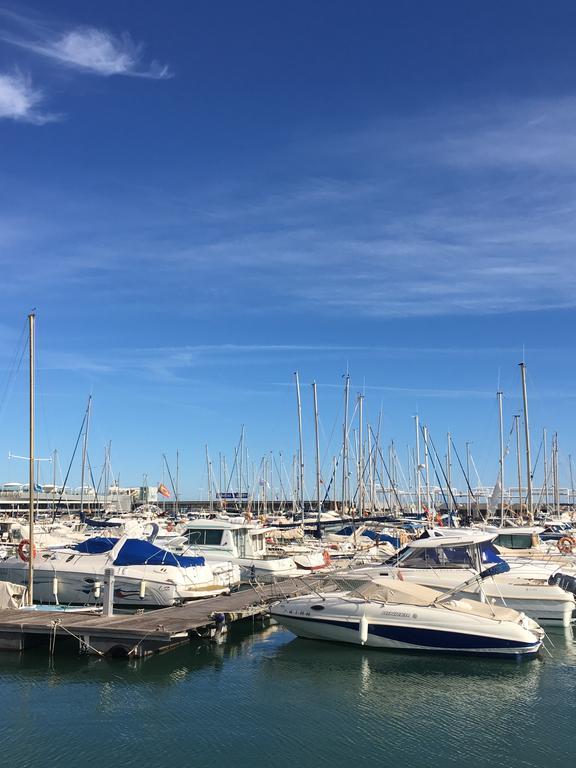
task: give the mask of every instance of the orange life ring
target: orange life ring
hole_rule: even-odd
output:
[[[324,565],[326,566],[330,565],[331,561],[331,557],[329,551],[324,549],[323,553],[323,557]]]
[[[17,552],[20,559],[25,562],[30,562],[30,541],[27,539],[22,539],[18,546]],[[36,556],[36,548],[37,547],[33,546],[31,555],[32,554],[33,560]]]
[[[566,554],[571,554],[574,550],[576,543],[574,539],[570,536],[563,536],[557,543],[557,547],[561,553]]]

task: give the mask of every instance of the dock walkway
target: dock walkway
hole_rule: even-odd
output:
[[[267,613],[269,604],[283,597],[293,596],[311,591],[311,581],[295,578],[268,585],[249,586],[229,595],[188,602],[181,606],[110,616],[72,612],[28,611],[21,609],[0,609],[0,650],[21,650],[48,641],[52,652],[56,646],[58,638],[65,636],[76,638],[82,651],[96,654],[138,657],[171,649],[198,637],[211,637],[221,623],[215,620],[216,614],[223,614],[226,623]]]

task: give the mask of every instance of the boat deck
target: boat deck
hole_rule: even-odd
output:
[[[104,615],[56,611],[28,611],[20,609],[0,609],[0,650],[21,650],[48,641],[52,652],[60,638],[66,636],[77,639],[82,651],[101,655],[142,656],[171,649],[195,638],[209,638],[219,631],[220,622],[216,623],[215,614],[223,614],[227,624],[242,619],[266,614],[269,604],[280,598],[311,592],[312,578],[303,579],[285,579],[274,584],[247,587],[229,595],[194,601],[180,606],[129,614]]]

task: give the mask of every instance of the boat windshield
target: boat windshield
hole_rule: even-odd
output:
[[[187,529],[185,534],[190,544],[198,546],[219,546],[222,542],[223,530],[219,529]]]
[[[503,562],[502,558],[494,545],[494,541],[486,541],[480,543],[478,546],[480,554],[481,563],[485,565],[501,563]]]
[[[501,534],[497,536],[494,542],[496,545],[504,547],[508,549],[528,549],[532,548],[532,536],[529,532],[528,534]]]
[[[430,548],[418,547],[408,547],[405,552],[401,553],[397,560],[398,565],[407,568],[460,568],[465,569],[474,567],[473,559],[468,545],[455,545]]]

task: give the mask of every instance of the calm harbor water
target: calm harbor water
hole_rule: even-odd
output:
[[[254,630],[251,624],[235,627],[223,645],[191,645],[166,655],[138,661],[111,660],[58,653],[50,660],[46,648],[0,655],[1,740],[5,765],[14,768],[37,766],[123,768],[251,767],[262,765],[284,767],[374,765],[423,767],[457,765],[485,767],[568,766],[576,765],[576,645],[571,633],[551,633],[555,647],[536,662],[522,663],[372,651],[297,639],[278,627]]]

